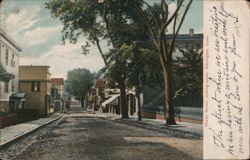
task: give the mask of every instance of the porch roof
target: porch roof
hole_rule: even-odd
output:
[[[17,92],[13,93],[12,93],[10,97],[11,98],[16,98],[21,99],[25,97],[25,93]]]

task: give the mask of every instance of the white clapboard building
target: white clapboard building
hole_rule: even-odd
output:
[[[0,81],[0,112],[3,112],[8,111],[9,107],[9,99],[10,95],[18,91],[18,74],[19,58],[19,54],[21,51],[21,47],[8,35],[7,35],[5,31],[3,31],[0,27],[0,62],[7,71],[7,73],[14,75],[14,78],[10,80],[11,81],[5,83],[5,82]]]

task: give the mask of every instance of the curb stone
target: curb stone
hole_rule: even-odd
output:
[[[172,136],[176,137],[187,138],[197,139],[201,139],[204,138],[200,135],[189,131],[185,131],[172,128],[171,128],[167,126],[163,127],[159,126],[157,126],[150,124],[142,122],[125,120],[119,119],[114,120],[122,123],[136,125],[136,126],[148,129],[153,129],[158,132],[161,132],[166,133]]]
[[[128,120],[124,119],[108,117],[102,117],[105,119],[121,123],[125,124],[129,124],[143,128],[148,129],[152,129],[158,132],[160,132],[168,134],[171,136],[184,138],[199,139],[203,139],[203,136],[200,135],[189,131],[185,131],[177,129],[172,128],[167,126],[163,127],[164,126],[158,126],[150,124],[144,122]]]
[[[28,131],[18,135],[11,139],[1,144],[0,147],[1,150],[8,147],[13,144],[29,135],[41,128],[61,118],[64,114],[59,115],[61,116],[56,117],[56,118],[49,121],[43,124],[41,124],[34,128],[30,130],[28,130]]]

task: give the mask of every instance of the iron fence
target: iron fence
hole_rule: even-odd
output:
[[[174,109],[176,118],[185,118],[198,120],[202,120],[203,116],[203,108],[197,107],[178,106],[175,106]],[[165,112],[165,107],[163,106],[160,106],[156,107],[143,107],[142,110],[143,112],[147,112],[155,114],[164,114]]]

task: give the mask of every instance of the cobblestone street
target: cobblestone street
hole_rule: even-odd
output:
[[[149,160],[156,159],[154,160],[171,159],[202,159],[202,140],[178,138],[161,133],[155,131],[113,121],[105,119],[106,118],[97,117],[93,114],[89,114],[82,112],[77,107],[74,109],[81,113],[72,113],[65,115],[62,119],[43,128],[13,145],[1,151],[1,158],[4,159],[29,160],[55,160],[68,159],[76,160],[80,159],[93,160],[110,160],[108,159],[121,160],[127,159],[136,160]]]

